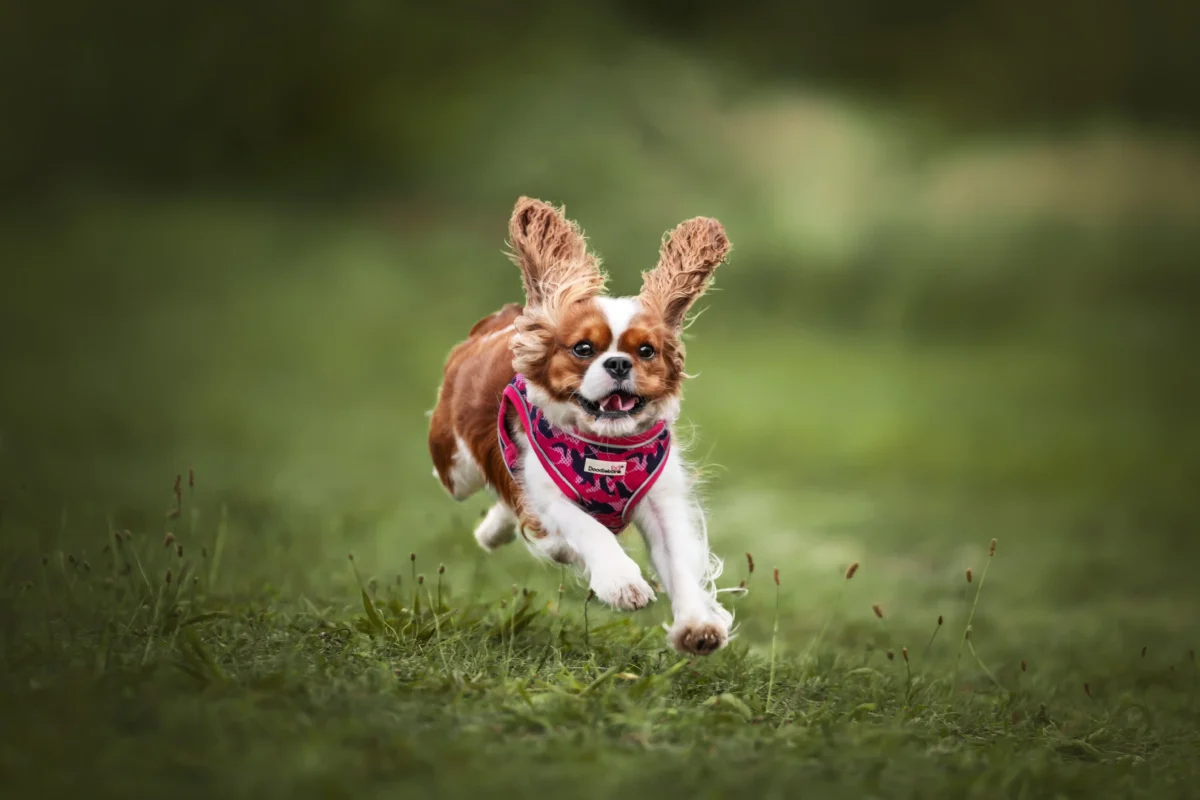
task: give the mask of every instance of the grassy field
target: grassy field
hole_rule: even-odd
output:
[[[711,659],[685,660],[664,648],[664,602],[628,616],[586,602],[586,587],[514,547],[485,557],[469,534],[485,499],[454,505],[430,478],[424,431],[445,351],[470,324],[519,290],[516,273],[499,255],[504,216],[481,223],[406,215],[399,230],[382,214],[198,202],[149,206],[118,201],[6,224],[2,261],[16,265],[0,298],[4,390],[0,394],[0,787],[7,794],[342,797],[566,792],[572,796],[935,797],[1193,797],[1200,778],[1195,480],[1200,471],[1196,368],[1179,335],[1190,327],[1178,242],[1148,257],[1140,239],[1034,244],[1017,278],[934,269],[957,260],[953,247],[890,256],[889,270],[787,272],[761,252],[730,263],[692,331],[685,430],[708,473],[709,534],[725,569],[740,636]],[[595,237],[624,292],[657,244],[655,236],[619,240],[615,223]]]

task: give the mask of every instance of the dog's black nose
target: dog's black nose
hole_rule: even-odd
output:
[[[616,379],[623,379],[628,376],[632,368],[632,360],[626,356],[620,355],[618,356],[610,356],[603,362],[603,366],[609,375]]]

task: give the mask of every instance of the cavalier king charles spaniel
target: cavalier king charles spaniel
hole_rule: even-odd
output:
[[[596,597],[616,610],[640,610],[656,598],[638,566],[616,539],[631,522],[641,531],[662,588],[669,595],[673,619],[667,638],[677,651],[704,655],[722,648],[729,640],[732,615],[718,603],[715,583],[722,562],[710,553],[703,513],[696,494],[696,477],[675,441],[673,428],[680,412],[685,352],[681,336],[688,310],[706,290],[718,265],[725,261],[731,245],[720,222],[702,216],[681,223],[663,239],[657,265],[646,273],[637,297],[611,297],[604,294],[606,278],[578,226],[559,209],[536,199],[520,198],[510,220],[511,257],[522,272],[525,305],[509,304],[478,322],[449,355],[430,424],[429,443],[435,475],[454,499],[462,501],[485,487],[496,499],[475,530],[476,541],[488,552],[514,540],[518,529],[534,554],[583,570]]]

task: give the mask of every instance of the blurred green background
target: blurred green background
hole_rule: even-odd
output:
[[[1195,637],[1200,382],[1193,343],[1200,243],[1200,151],[1194,4],[1164,2],[656,3],[390,3],[359,0],[180,5],[121,0],[109,3],[15,2],[0,7],[0,358],[0,494],[7,543],[31,554],[74,541],[98,543],[111,523],[161,535],[173,477],[194,466],[206,526],[225,504],[231,521],[229,588],[348,593],[347,551],[377,576],[405,570],[412,549],[484,587],[559,580],[515,546],[483,563],[469,532],[485,499],[455,506],[431,477],[425,430],[445,354],[478,318],[520,294],[519,276],[501,254],[511,205],[521,193],[567,205],[606,262],[615,292],[634,293],[665,229],[700,213],[722,219],[736,248],[692,333],[685,416],[696,454],[709,467],[710,535],[736,584],[746,549],[786,576],[785,648],[818,624],[849,560],[865,564],[845,606],[852,618],[881,601],[898,622],[921,630],[961,593],[962,574],[997,536],[1004,561],[988,579],[998,598],[976,621],[1015,651],[1039,631],[1045,647],[1129,649],[1151,634]],[[746,640],[762,643],[768,598],[752,594],[738,609]]]

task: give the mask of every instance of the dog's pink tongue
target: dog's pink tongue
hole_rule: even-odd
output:
[[[631,396],[626,396],[619,393],[614,393],[605,399],[604,408],[607,411],[616,411],[627,412],[632,410],[636,404],[636,399]]]

